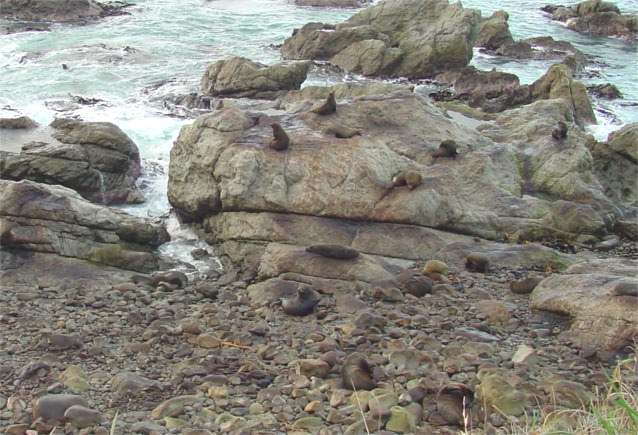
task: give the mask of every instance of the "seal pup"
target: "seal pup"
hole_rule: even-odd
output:
[[[470,253],[465,260],[465,266],[467,270],[472,272],[487,273],[490,267],[489,260],[486,256],[478,253]]]
[[[340,245],[334,244],[320,244],[318,245],[313,245],[307,248],[306,247],[306,252],[316,254],[324,257],[336,259],[346,260],[355,259],[360,255],[359,251],[352,248]]]
[[[273,139],[269,142],[269,147],[275,150],[280,151],[286,150],[290,144],[290,140],[288,136],[284,130],[279,123],[272,123],[271,125],[273,132]]]
[[[422,184],[422,178],[421,174],[415,171],[409,170],[401,171],[401,172],[393,178],[392,183],[392,187],[398,187],[407,185],[410,190],[413,190]]]
[[[309,287],[304,287],[298,291],[296,296],[292,298],[282,298],[281,302],[283,311],[287,314],[295,316],[305,316],[311,314],[318,303],[320,298],[318,293],[313,289]]]
[[[556,128],[552,131],[552,138],[557,141],[561,142],[565,140],[567,138],[568,134],[568,128],[566,123],[562,121],[559,121]]]
[[[336,112],[337,106],[334,91],[331,91],[328,96],[325,102],[320,106],[314,109],[310,110],[310,112],[323,116],[332,114]]]
[[[371,390],[376,387],[376,383],[373,378],[373,370],[371,366],[362,354],[358,353],[353,353],[344,360],[341,372],[343,387],[347,389],[355,391],[364,390]]]
[[[455,158],[458,154],[456,141],[447,139],[441,142],[437,151],[433,155],[434,158],[446,157],[447,158]]]

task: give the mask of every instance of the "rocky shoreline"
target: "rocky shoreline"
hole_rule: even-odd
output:
[[[183,127],[171,150],[167,196],[175,214],[215,250],[192,250],[192,260],[222,262],[224,271],[203,277],[161,255],[157,248],[170,239],[165,221],[131,216],[112,205],[144,202],[138,180],[145,167],[137,146],[117,125],[61,117],[44,127],[21,115],[0,119],[0,431],[9,435],[80,434],[347,433],[504,433],[552,414],[556,428],[571,428],[570,411],[590,407],[614,366],[637,389],[635,347],[638,336],[638,124],[628,124],[604,141],[597,141],[585,129],[597,121],[586,86],[579,79],[590,59],[567,42],[545,37],[514,41],[505,10],[484,19],[479,12],[444,0],[390,0],[367,7],[340,24],[310,23],[296,31],[280,46],[284,62],[267,66],[239,56],[212,63],[203,73],[199,92],[173,100],[195,121]],[[588,1],[575,7],[543,9],[576,31],[634,39],[635,20],[604,1]],[[101,18],[112,8],[89,1],[67,2],[54,13],[36,5],[29,16],[12,13],[16,0],[0,0],[0,17],[73,23]],[[550,59],[556,62],[535,82],[522,86],[517,75],[468,66],[475,49],[516,60]],[[368,77],[364,83],[302,86],[315,61]],[[384,82],[387,77],[434,80],[446,88],[426,95],[413,85]],[[360,6],[362,2],[299,2],[299,6]],[[588,90],[614,96],[612,87]]]

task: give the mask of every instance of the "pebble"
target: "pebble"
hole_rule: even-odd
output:
[[[158,405],[151,413],[151,419],[158,420],[167,417],[177,417],[184,413],[184,408],[189,405],[193,404],[199,400],[199,397],[192,395],[186,395],[182,396],[178,396],[167,400]]]

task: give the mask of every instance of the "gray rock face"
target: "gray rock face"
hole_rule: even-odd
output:
[[[21,153],[0,151],[0,178],[15,180],[29,179],[38,182],[62,185],[76,190],[84,197],[94,202],[110,204],[119,203],[137,203],[144,199],[134,184],[141,172],[140,154],[136,145],[121,129],[111,123],[99,122],[85,122],[68,119],[57,119],[49,126],[41,129],[15,130],[0,130],[3,146],[12,149],[22,146]]]
[[[131,216],[123,212],[90,203],[73,191],[61,186],[49,186],[25,180],[19,182],[0,180],[0,241],[4,249],[54,254],[64,257],[71,257],[125,269],[147,272],[158,268],[158,260],[148,247],[154,247],[168,240],[168,236],[162,227],[145,220]]]
[[[97,19],[109,15],[116,14],[120,8],[102,4],[92,0],[0,0],[0,18],[10,18],[19,20],[34,21],[71,22],[78,22]]]
[[[445,70],[466,66],[471,61],[473,40],[478,30],[480,15],[478,11],[465,9],[459,4],[449,4],[447,0],[396,0],[383,2],[365,9],[344,22],[334,26],[317,23],[310,23],[294,31],[292,36],[285,41],[282,47],[282,55],[288,59],[308,59],[327,60],[350,72],[374,76],[404,76],[412,78],[428,77]]]
[[[202,94],[209,96],[248,97],[269,99],[276,98],[282,91],[299,89],[301,85],[305,80],[310,66],[310,62],[298,62],[287,64],[278,64],[270,66],[266,66],[241,57],[234,57],[229,59],[219,61],[209,66],[201,81]]]
[[[634,286],[638,284],[635,274],[638,264],[635,260],[621,259],[598,259],[572,265],[564,274],[550,276],[541,282],[531,294],[531,307],[537,309],[568,315],[572,318],[571,337],[577,345],[605,352],[618,350],[632,343],[638,336],[638,298],[629,295],[617,294],[616,289],[621,282],[626,286],[631,282]]]
[[[503,11],[498,11],[493,13],[493,15],[481,21],[478,35],[474,44],[476,47],[480,47],[489,50],[495,50],[504,45],[515,43],[509,29],[508,22],[509,16],[507,12]]]
[[[621,204],[616,198],[614,186],[606,193],[595,171],[594,160],[587,144],[590,139],[573,121],[573,100],[549,93],[550,98],[498,114],[494,122],[477,125],[459,115],[448,117],[428,101],[402,86],[386,87],[341,85],[330,88],[309,87],[289,94],[280,102],[286,109],[269,113],[269,120],[254,124],[255,114],[231,107],[198,118],[192,125],[184,127],[172,150],[169,178],[169,200],[178,209],[195,220],[203,222],[212,243],[218,243],[228,260],[264,270],[264,264],[280,264],[283,254],[270,244],[290,243],[303,247],[319,244],[335,244],[351,247],[367,255],[394,257],[382,268],[395,274],[415,260],[436,257],[459,267],[469,252],[483,252],[495,265],[520,264],[565,268],[570,262],[550,249],[511,246],[501,252],[492,244],[476,245],[468,235],[497,240],[513,238],[529,241],[558,238],[586,242],[610,231]],[[263,280],[292,273],[329,280],[311,285],[320,291],[341,278],[324,269],[319,272],[297,270],[293,263],[263,276]],[[284,154],[267,149],[272,119],[285,125],[293,143]],[[408,168],[424,175],[422,185],[415,189],[391,186],[394,175]],[[337,112],[327,117],[307,112],[326,97],[330,90],[336,92]],[[458,144],[459,155],[456,159],[432,158],[440,143],[451,138]],[[560,119],[570,124],[568,138],[558,144],[551,133]],[[342,140],[328,133],[341,125],[361,131],[361,135]],[[307,258],[304,250],[303,261],[319,261],[316,255]]]
[[[597,36],[610,36],[619,37],[631,40],[635,40],[638,34],[638,16],[630,14],[621,14],[620,10],[614,3],[598,0],[588,0],[569,7],[555,6],[548,5],[542,9],[552,15],[552,19],[557,21],[566,22],[568,28],[577,32],[589,34]]]

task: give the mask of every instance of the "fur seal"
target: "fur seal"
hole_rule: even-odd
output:
[[[410,190],[413,190],[422,184],[422,178],[421,174],[415,171],[410,170],[406,170],[401,172],[393,178],[392,184],[394,188],[395,187],[403,186],[407,185]]]
[[[445,140],[440,143],[438,150],[433,154],[433,158],[445,157],[450,158],[454,158],[458,155],[456,142],[453,140]]]
[[[567,138],[568,134],[568,128],[566,123],[562,121],[559,121],[556,128],[552,131],[552,138],[557,141],[561,142]]]
[[[468,410],[472,405],[474,401],[474,394],[472,390],[464,384],[456,383],[447,385],[440,389],[437,394],[436,401],[437,410],[443,419],[449,423],[458,425],[463,424],[464,418]]]
[[[613,290],[614,295],[619,296],[629,296],[638,297],[638,281],[626,278],[618,281]]]
[[[337,106],[334,92],[330,92],[325,102],[320,106],[310,111],[312,113],[318,114],[323,116],[332,114],[336,112]]]
[[[288,315],[299,316],[305,316],[310,314],[314,311],[314,307],[319,303],[319,294],[313,289],[309,287],[299,289],[296,296],[292,298],[282,298],[281,302],[283,311]]]
[[[275,150],[281,151],[285,150],[289,147],[290,141],[288,136],[280,124],[276,123],[272,123],[271,125],[273,132],[273,138],[269,144],[269,147]]]
[[[336,259],[347,260],[356,258],[360,255],[359,251],[352,248],[340,245],[332,244],[322,244],[318,245],[314,245],[306,248],[306,252],[311,253],[330,258]]]
[[[188,277],[184,273],[174,270],[169,272],[160,272],[153,274],[150,278],[142,275],[133,275],[130,280],[137,284],[147,284],[153,287],[157,287],[159,283],[163,282],[174,285],[178,288],[185,288],[188,284]]]
[[[397,280],[402,290],[417,297],[422,297],[426,294],[431,293],[433,285],[433,281],[419,271],[406,269],[397,276]]]
[[[511,291],[516,294],[530,294],[535,288],[543,279],[542,277],[528,277],[526,278],[510,282],[509,285]]]
[[[467,270],[472,272],[487,273],[489,270],[489,259],[485,255],[478,253],[470,253],[465,260],[465,266]]]
[[[371,366],[367,361],[364,356],[358,353],[353,353],[344,360],[341,372],[343,387],[350,390],[371,390],[376,387],[376,383],[373,378],[373,370]]]
[[[324,130],[325,134],[331,134],[340,139],[349,139],[357,135],[361,135],[361,131],[356,129],[344,126],[333,126]]]

